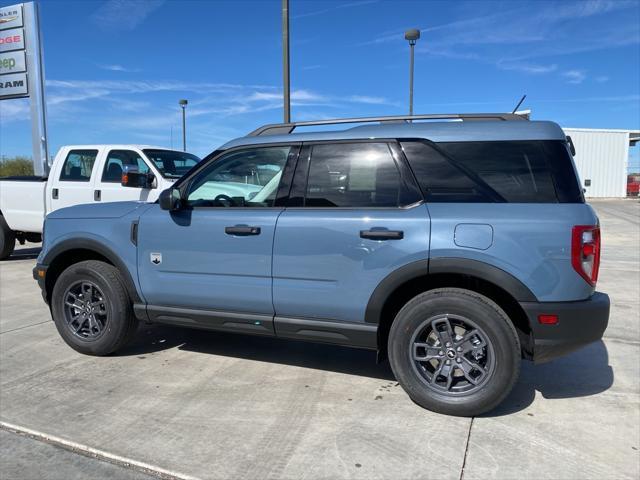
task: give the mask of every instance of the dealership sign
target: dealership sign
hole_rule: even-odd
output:
[[[45,86],[39,18],[39,10],[37,2],[26,2],[0,8],[0,101],[21,98],[29,98],[31,118],[31,136],[32,142],[34,175],[45,175],[48,171],[48,149],[46,115]]]
[[[23,14],[23,4],[0,8],[0,99],[25,97],[29,95],[28,80],[28,69],[26,57],[25,32]]]

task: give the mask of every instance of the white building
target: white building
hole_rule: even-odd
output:
[[[626,197],[629,148],[636,145],[640,138],[640,131],[608,129],[563,128],[566,134],[571,137],[576,151],[574,159],[586,197]]]

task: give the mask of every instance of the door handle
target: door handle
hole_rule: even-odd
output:
[[[245,236],[258,235],[262,232],[260,227],[241,225],[237,225],[235,226],[231,226],[225,227],[225,233],[229,235],[241,236]]]
[[[52,198],[54,199],[58,199],[59,197],[59,192],[58,188],[53,188],[52,191]]]
[[[101,190],[95,190],[94,193],[94,201],[100,201],[101,199]]]
[[[398,240],[403,239],[404,235],[404,231],[395,230],[391,230],[374,229],[370,230],[360,230],[360,237],[364,239],[379,240]]]

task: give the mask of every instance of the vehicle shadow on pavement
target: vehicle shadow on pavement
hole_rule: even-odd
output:
[[[302,367],[392,381],[396,380],[387,361],[376,365],[376,355],[374,351],[266,337],[218,332],[155,325],[145,326],[139,330],[134,341],[127,347],[118,352],[117,356],[126,356],[141,355],[176,347],[183,350],[211,355],[217,355],[242,359]]]
[[[25,260],[36,259],[42,249],[39,246],[34,248],[23,248],[17,249],[12,253],[10,257],[2,261],[7,262],[21,260]]]
[[[519,380],[510,394],[501,405],[482,417],[493,417],[507,415],[524,409],[534,402],[536,390],[546,399],[555,399],[584,397],[598,394],[608,389],[612,386],[614,378],[613,370],[609,364],[609,357],[605,343],[601,339],[569,355],[541,365],[536,365],[527,361],[523,361]]]

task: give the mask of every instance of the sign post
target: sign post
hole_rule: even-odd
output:
[[[46,106],[44,94],[44,72],[42,58],[42,48],[40,34],[38,8],[34,2],[19,4],[0,8],[0,100],[20,98],[29,98],[31,109],[33,165],[35,175],[44,175],[48,173],[48,153],[46,119]]]

